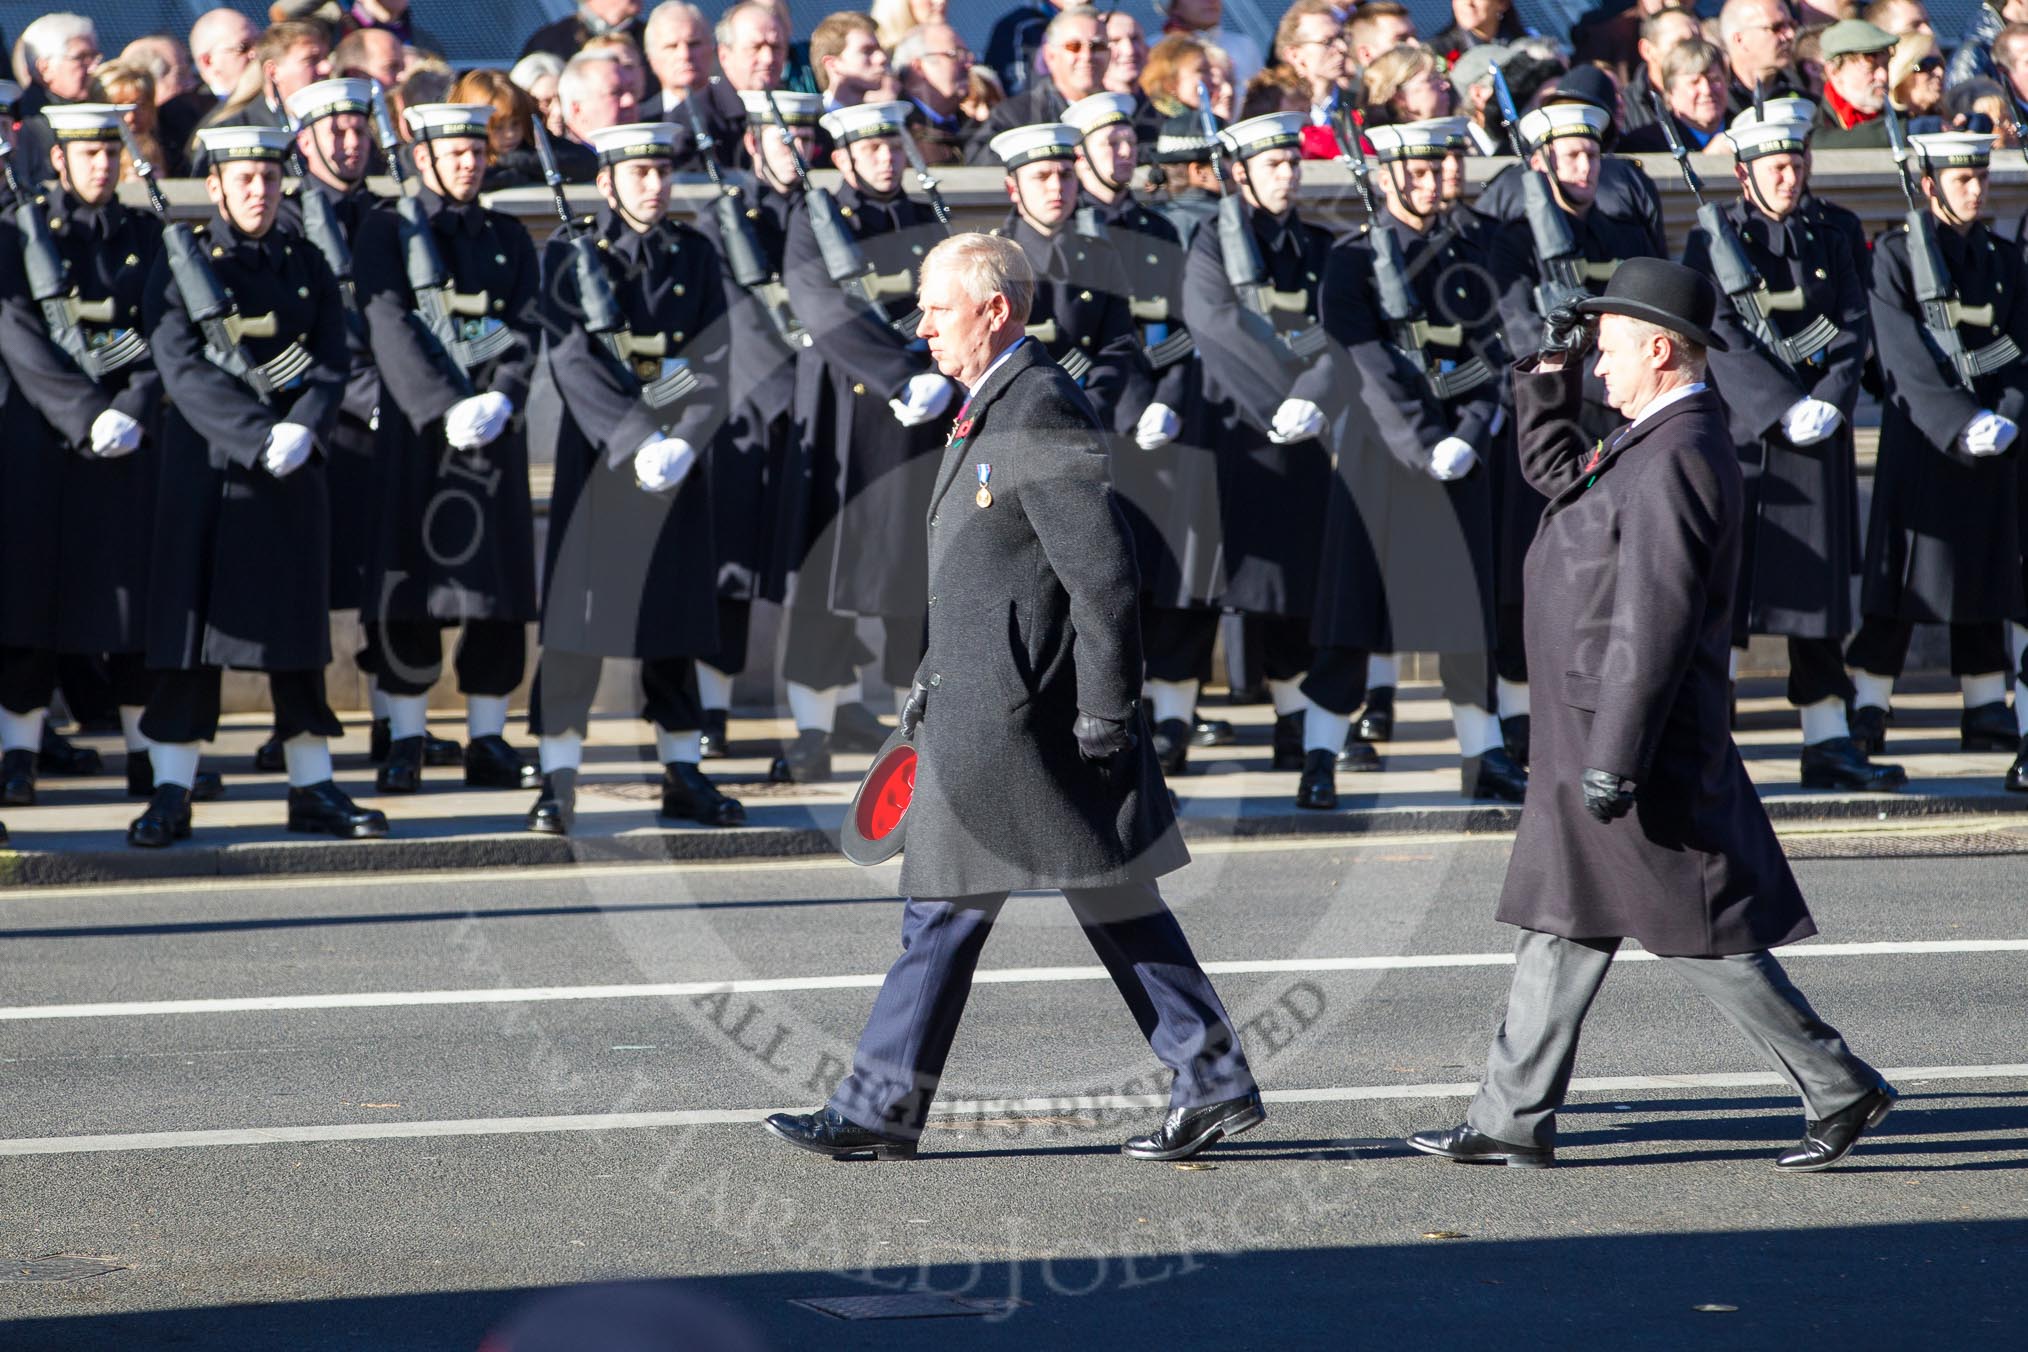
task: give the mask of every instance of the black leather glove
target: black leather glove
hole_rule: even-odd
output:
[[[1578,314],[1573,301],[1556,305],[1545,318],[1544,336],[1539,351],[1542,357],[1561,356],[1565,361],[1574,360],[1589,347],[1591,340],[1591,325],[1589,316]]]
[[[1635,802],[1634,784],[1612,772],[1595,769],[1585,769],[1579,777],[1586,811],[1600,822],[1608,824],[1630,812]]]
[[[904,738],[912,739],[925,716],[928,699],[928,686],[918,679],[913,684],[900,712],[899,725]]]
[[[1137,744],[1135,734],[1127,723],[1102,718],[1080,711],[1075,720],[1073,730],[1082,756],[1089,761],[1105,761]]]

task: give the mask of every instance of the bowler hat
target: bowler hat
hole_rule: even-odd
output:
[[[1681,264],[1658,258],[1638,257],[1621,262],[1601,296],[1585,299],[1576,306],[1579,313],[1590,315],[1617,314],[1649,322],[1715,351],[1727,351],[1725,341],[1710,329],[1718,299],[1714,286],[1704,275]]]

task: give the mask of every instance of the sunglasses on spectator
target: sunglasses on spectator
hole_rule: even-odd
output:
[[[1059,50],[1071,56],[1081,55],[1089,51],[1094,53],[1106,49],[1106,43],[1080,38],[1068,38],[1058,45]]]
[[[1945,65],[1943,58],[1936,56],[1929,56],[1918,61],[1914,68],[1915,72],[1922,73],[1934,73],[1942,71]]]

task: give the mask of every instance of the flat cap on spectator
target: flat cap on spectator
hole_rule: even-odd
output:
[[[1512,54],[1506,45],[1495,43],[1481,43],[1460,53],[1450,64],[1449,77],[1455,91],[1462,96],[1474,87],[1490,80],[1492,68],[1507,59]]]
[[[1898,41],[1897,36],[1865,20],[1854,18],[1839,21],[1826,30],[1820,42],[1820,53],[1827,60],[1838,57],[1886,52],[1892,49]]]

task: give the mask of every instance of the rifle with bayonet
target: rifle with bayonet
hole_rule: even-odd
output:
[[[720,193],[712,206],[722,254],[732,279],[759,302],[776,332],[793,350],[803,333],[789,304],[785,288],[756,231],[743,188],[726,180],[714,155],[715,142],[692,99],[682,101],[692,127],[694,143],[710,179]],[[767,133],[763,129],[755,137],[759,145]]]
[[[1521,130],[1521,115],[1501,67],[1496,62],[1491,68],[1497,100],[1521,160],[1524,213],[1542,270],[1542,279],[1535,289],[1537,313],[1543,317],[1590,296],[1584,281],[1579,248],[1548,173],[1528,166],[1536,148],[1530,145]]]
[[[108,365],[99,353],[93,351],[80,324],[81,319],[110,324],[114,316],[111,301],[87,302],[80,299],[77,288],[70,280],[68,264],[58,248],[40,194],[24,189],[14,169],[14,144],[6,126],[0,124],[0,170],[15,201],[15,220],[23,241],[23,265],[30,296],[40,309],[51,340],[74,361],[81,371],[93,380],[145,351],[145,344],[133,334],[132,355]]]
[[[1956,328],[1961,321],[1990,326],[1993,312],[1990,304],[1973,310],[1960,304],[1941,252],[1931,211],[1909,169],[1910,150],[1891,100],[1883,110],[1890,146],[1907,207],[1905,217],[1912,290],[1922,310],[1923,327],[1951,367],[1965,393],[1974,395],[1977,377],[2012,362],[2020,353],[2010,337],[2005,336],[1976,353],[1967,350]]]
[[[407,192],[407,177],[401,166],[401,147],[380,89],[376,88],[372,97],[372,118],[376,138],[396,187],[396,208],[406,276],[417,307],[417,317],[430,342],[434,363],[461,399],[474,396],[468,363],[460,354],[466,351],[451,313],[452,279],[440,253],[421,199]]]
[[[312,357],[294,342],[266,363],[254,363],[241,342],[246,336],[271,338],[277,335],[275,315],[243,316],[231,292],[224,287],[190,226],[173,220],[153,166],[123,120],[121,130],[124,146],[149,199],[150,208],[161,222],[164,255],[185,311],[205,339],[207,360],[244,383],[263,404],[271,404],[276,394],[298,380],[311,366]],[[223,448],[213,447],[212,459],[217,468],[224,458]]]

